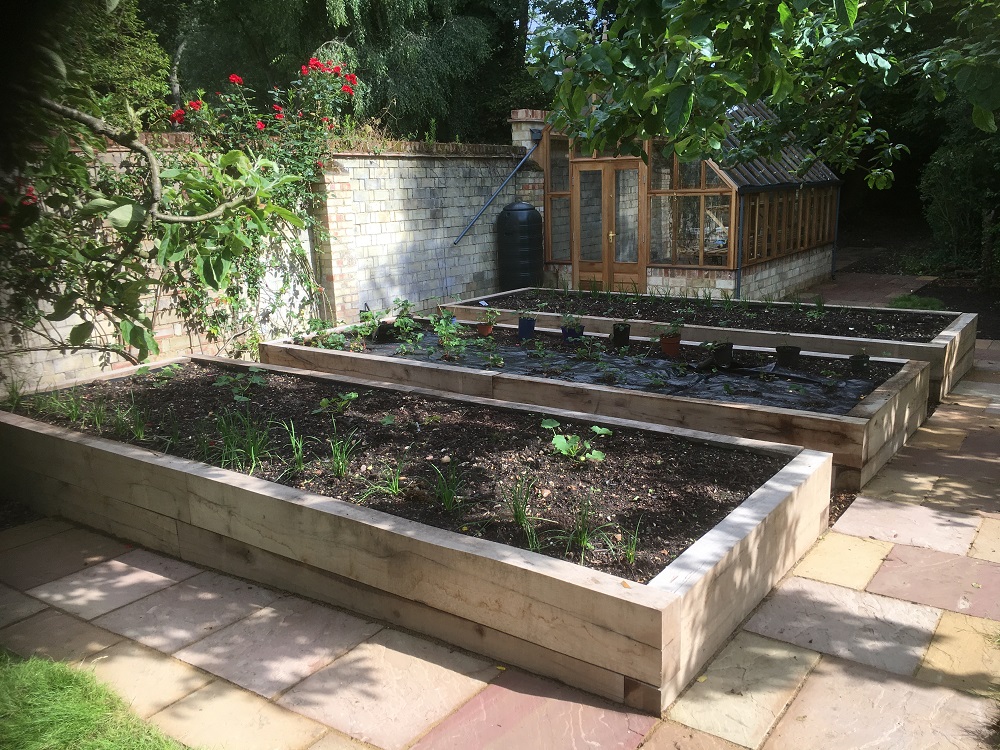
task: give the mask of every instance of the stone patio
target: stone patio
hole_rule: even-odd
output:
[[[986,357],[785,580],[780,583],[662,719],[634,712],[506,665],[346,612],[142,550],[58,520],[47,519],[0,532],[0,645],[24,657],[33,653],[77,663],[111,685],[142,715],[187,745],[242,750],[444,749],[597,748],[801,750],[805,748],[992,748],[987,733],[1000,712],[1000,562],[1000,366]],[[978,351],[995,357],[991,344]]]

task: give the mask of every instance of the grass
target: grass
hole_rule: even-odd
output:
[[[100,683],[88,672],[75,670],[67,665],[39,658],[17,661],[0,652],[0,747],[21,750],[183,750],[184,746],[168,738],[153,726],[147,724],[130,712],[124,701]]]
[[[894,298],[889,302],[889,307],[901,309],[934,310],[943,310],[945,306],[941,300],[932,297],[928,297],[912,294],[904,294]]]

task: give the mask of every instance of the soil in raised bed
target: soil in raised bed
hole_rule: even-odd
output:
[[[44,394],[28,399],[19,411],[35,418],[224,467],[463,534],[528,549],[527,530],[516,522],[508,501],[518,486],[525,494],[539,553],[582,563],[629,580],[647,582],[692,543],[718,523],[787,462],[787,457],[726,448],[666,434],[615,427],[610,435],[594,434],[591,423],[565,420],[555,429],[542,428],[544,413],[504,409],[264,371],[228,370],[212,365],[190,364],[115,381],[104,381],[56,394]],[[554,434],[579,437],[605,456],[604,461],[580,460],[557,453],[552,444]],[[331,441],[347,438],[359,441],[345,477],[336,476],[331,467]],[[250,426],[262,432],[263,447],[257,461],[236,449],[232,433],[248,433]],[[457,477],[457,496],[453,510],[444,509],[445,483]],[[289,427],[304,441],[302,466],[296,466]],[[629,538],[638,530],[634,561],[628,550]],[[236,424],[238,429],[225,430],[223,421]]]
[[[442,347],[440,337],[425,323],[422,330],[405,328],[407,341],[402,341],[388,328],[377,340],[363,339],[363,352],[517,375],[550,378],[586,384],[608,385],[633,390],[729,403],[742,403],[845,416],[870,393],[902,368],[899,364],[871,361],[860,376],[853,373],[849,361],[843,358],[802,356],[795,368],[779,367],[771,353],[736,349],[731,366],[712,365],[707,347],[683,346],[679,357],[666,357],[647,339],[633,339],[626,348],[612,348],[608,336],[585,335],[582,339],[565,341],[561,335],[537,332],[534,338],[521,342],[515,328],[496,326],[488,337],[477,335],[473,326],[459,326],[457,346]],[[349,340],[340,335],[331,338],[322,335],[299,338],[303,344],[349,346],[356,352],[362,349],[358,339]]]
[[[764,330],[914,342],[930,342],[956,319],[954,314],[901,312],[860,308],[837,308],[804,301],[790,305],[685,297],[579,292],[548,289],[532,289],[493,297],[488,301],[493,308],[594,316],[622,320],[648,320],[666,322],[682,320],[685,324],[744,330]]]

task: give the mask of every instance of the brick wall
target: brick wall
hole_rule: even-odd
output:
[[[761,299],[765,297],[780,299],[830,278],[834,246],[831,244],[746,268],[743,272],[742,283],[742,297],[749,299]]]
[[[469,146],[457,149],[456,144],[445,144],[454,148],[444,154],[439,147],[420,152],[372,155],[338,154],[327,169],[325,211],[320,220],[329,235],[317,258],[318,275],[334,308],[337,321],[354,322],[366,304],[372,310],[389,308],[395,298],[406,298],[419,309],[430,309],[441,301],[496,291],[496,218],[504,206],[518,199],[537,205],[541,203],[542,179],[537,167],[530,163],[503,190],[457,246],[454,242],[525,153],[521,148]]]

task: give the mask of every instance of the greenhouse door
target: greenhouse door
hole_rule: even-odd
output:
[[[571,219],[574,229],[571,242],[571,253],[573,268],[573,287],[580,289],[595,288],[645,292],[646,280],[644,256],[639,245],[642,238],[640,208],[640,161],[619,159],[613,162],[576,162],[571,167]]]

